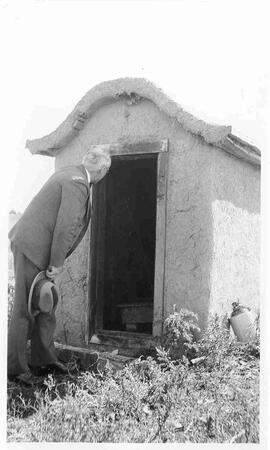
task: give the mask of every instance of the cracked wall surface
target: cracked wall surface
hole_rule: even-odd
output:
[[[87,275],[88,259],[88,249],[90,245],[89,238],[90,234],[88,229],[87,233],[71,256],[65,262],[63,271],[57,282],[59,293],[59,300],[56,312],[57,320],[57,326],[55,335],[58,342],[81,346],[85,344],[86,324],[86,315],[88,298],[87,287],[88,279]]]
[[[212,163],[212,206],[213,228],[213,251],[211,277],[211,291],[210,308],[211,312],[218,312],[231,313],[231,302],[239,298],[241,303],[250,307],[255,311],[259,310],[260,296],[260,169],[249,164],[233,158],[228,158],[221,152],[213,154]]]
[[[217,224],[222,220],[222,204],[214,202],[224,195],[224,201],[230,201],[229,190],[218,188],[222,166],[225,171],[224,185],[232,183],[230,173],[235,173],[245,164],[205,143],[202,139],[183,130],[177,122],[158,110],[152,102],[145,100],[133,105],[128,105],[123,99],[99,109],[72,142],[56,156],[56,170],[70,164],[80,164],[82,157],[92,144],[103,144],[116,142],[120,139],[137,140],[153,137],[157,140],[169,139],[169,153],[167,199],[164,311],[165,316],[172,312],[173,305],[190,309],[198,313],[200,318],[200,325],[204,326],[208,317],[210,305],[215,303],[217,297],[218,304],[222,304],[224,297],[219,294],[223,286],[214,280],[222,276],[222,265],[218,266],[217,248],[221,248],[218,243],[219,235],[228,232]],[[88,228],[87,234],[74,253],[66,262],[60,283],[61,297],[57,311],[57,340],[75,345],[84,345],[85,325],[86,327],[88,257],[91,248]],[[255,177],[251,184],[257,185],[259,180]],[[230,162],[221,164],[220,160]],[[231,210],[227,209],[225,213],[229,214]],[[247,176],[246,183],[250,184]]]

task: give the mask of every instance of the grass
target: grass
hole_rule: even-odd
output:
[[[259,443],[259,372],[260,368],[259,325],[257,329],[257,337],[249,344],[241,344],[232,339],[217,317],[211,318],[208,328],[199,341],[195,342],[193,336],[197,332],[196,315],[189,311],[183,310],[171,314],[164,322],[164,338],[159,342],[154,356],[136,359],[121,370],[115,371],[108,365],[102,372],[92,371],[82,371],[75,360],[68,362],[69,374],[65,376],[49,375],[45,378],[38,378],[35,388],[24,387],[15,383],[8,383],[7,426],[7,442],[135,442],[221,443],[230,442]],[[10,317],[14,293],[14,281],[11,254],[9,264],[8,317]],[[179,348],[184,349],[184,356],[177,354]]]
[[[218,320],[214,317],[200,343],[195,343],[190,354],[192,343],[188,340],[188,350],[183,357],[173,358],[172,346],[168,345],[163,348],[158,348],[154,357],[136,359],[121,370],[115,371],[108,365],[103,372],[80,372],[75,361],[70,362],[70,375],[63,377],[48,375],[35,389],[27,388],[23,389],[11,383],[8,388],[8,405],[7,436],[8,442],[126,442],[139,443],[154,442],[205,443],[238,442],[259,443],[259,336],[252,344],[239,344],[230,338]]]

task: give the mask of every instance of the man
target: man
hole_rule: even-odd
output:
[[[56,304],[50,313],[43,313],[39,311],[32,324],[28,309],[28,297],[33,280],[40,271],[46,271],[46,276],[52,280],[61,272],[64,261],[75,249],[83,237],[87,229],[91,215],[90,192],[90,185],[99,181],[103,178],[109,169],[111,162],[110,155],[98,149],[85,154],[81,165],[65,167],[52,175],[29,205],[20,219],[11,230],[9,234],[14,260],[15,282],[15,293],[14,302],[8,334],[8,377],[32,385],[32,375],[27,359],[27,339],[31,338],[31,367],[35,371],[40,367],[66,372],[66,367],[57,360],[53,339],[55,328],[55,312]]]

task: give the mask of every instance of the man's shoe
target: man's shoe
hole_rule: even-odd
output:
[[[33,387],[34,385],[33,377],[30,371],[16,375],[10,376],[8,377],[10,381],[18,382],[24,384],[24,385]]]
[[[68,369],[64,364],[59,361],[56,361],[50,364],[45,366],[49,371],[52,371],[58,373],[66,374],[68,373]]]

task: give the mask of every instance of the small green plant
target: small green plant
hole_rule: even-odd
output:
[[[207,329],[203,331],[197,343],[197,356],[200,357],[205,356],[208,364],[214,367],[219,367],[223,360],[228,356],[230,347],[231,347],[231,342],[229,330],[225,327],[223,322],[217,314],[209,316],[208,326]]]
[[[260,338],[259,317],[258,315],[255,321],[256,333],[254,339],[247,343],[238,342],[236,338],[224,324],[220,317],[216,314],[209,316],[209,319],[207,329],[202,332],[201,336],[196,345],[196,352],[198,357],[204,356],[206,362],[209,366],[217,368],[222,366],[225,360],[231,357],[249,359],[254,357],[258,358],[260,355]]]
[[[259,358],[249,352],[247,345],[240,345],[235,339],[231,339],[217,316],[210,318],[208,329],[202,333],[202,340],[195,341],[193,336],[198,330],[196,315],[186,310],[175,312],[167,318],[165,327],[167,348],[163,347],[157,348],[155,356],[137,358],[116,372],[109,363],[99,372],[83,372],[67,379],[48,377],[41,388],[37,388],[27,400],[28,388],[20,398],[11,388],[9,397],[8,418],[8,441],[42,442],[70,442],[159,443],[164,442],[191,443],[219,443],[240,442],[259,443]],[[197,360],[171,356],[172,350],[181,344],[187,353],[190,348],[196,349]]]
[[[174,304],[173,313],[166,318],[164,322],[164,328],[162,340],[162,344],[166,350],[167,348],[170,354],[184,354],[191,353],[196,350],[195,333],[200,332],[200,328],[197,324],[198,320],[198,315],[186,309],[181,309],[178,313]]]

